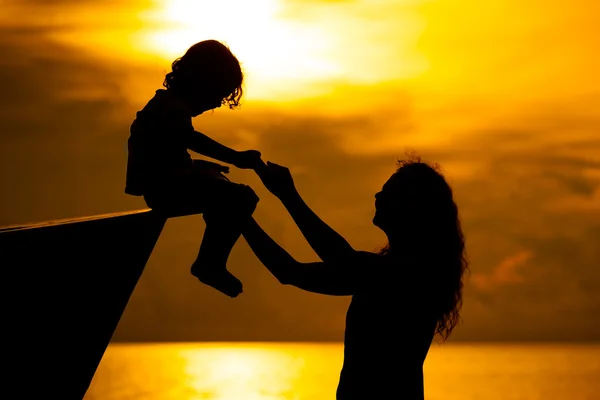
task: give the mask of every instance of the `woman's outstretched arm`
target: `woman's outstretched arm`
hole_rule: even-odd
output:
[[[292,285],[304,290],[321,294],[340,296],[354,294],[355,284],[355,275],[351,272],[355,269],[340,268],[340,263],[327,263],[323,262],[313,263],[302,263],[297,261],[264,231],[252,217],[244,228],[242,234],[254,253],[270,272],[283,284]]]
[[[339,263],[352,257],[355,251],[349,243],[338,233],[321,219],[305,202],[297,191],[288,168],[269,162],[265,166],[255,170],[269,191],[279,198],[297,225],[309,244],[321,259],[325,262]]]

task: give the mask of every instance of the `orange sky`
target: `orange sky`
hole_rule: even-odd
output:
[[[236,149],[257,148],[267,159],[290,166],[305,200],[357,248],[371,250],[383,243],[383,234],[371,225],[373,195],[394,170],[394,160],[408,150],[416,150],[427,160],[440,162],[453,186],[462,215],[473,272],[465,290],[464,323],[454,332],[454,340],[600,340],[600,250],[600,57],[596,48],[600,40],[600,3],[592,0],[545,1],[366,0],[362,1],[274,0],[239,1],[143,0],[127,1],[3,0],[0,18],[0,78],[4,86],[0,94],[0,180],[3,190],[0,225],[143,208],[143,201],[123,194],[127,131],[135,114],[160,86],[171,61],[196,41],[212,37],[226,42],[242,61],[247,77],[243,107],[235,112],[221,109],[194,119],[195,128]],[[233,302],[195,282],[187,272],[201,239],[203,224],[200,216],[169,221],[116,333],[119,340],[298,339],[341,340],[347,299],[323,297],[280,286],[261,266],[242,240],[233,251],[230,269],[245,282],[245,294]],[[233,171],[229,178],[252,185],[261,198],[255,218],[300,261],[316,259],[285,212],[249,171]]]

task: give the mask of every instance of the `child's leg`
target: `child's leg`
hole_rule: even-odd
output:
[[[231,297],[235,297],[242,292],[242,283],[227,270],[226,265],[231,250],[241,234],[243,226],[255,210],[258,198],[250,187],[243,185],[223,181],[216,185],[217,193],[213,193],[211,198],[217,201],[211,201],[203,215],[206,225],[204,235],[196,261],[192,264],[191,273],[204,283]]]
[[[191,273],[199,279],[203,283],[210,286],[231,297],[236,297],[243,291],[241,282],[226,269],[227,260],[234,245],[240,236],[241,230],[236,224],[228,220],[216,218],[205,218],[206,226],[202,242],[196,259],[191,268]]]

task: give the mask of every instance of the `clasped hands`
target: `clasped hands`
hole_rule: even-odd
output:
[[[266,187],[272,194],[280,198],[287,195],[294,193],[296,190],[294,182],[290,172],[287,167],[268,161],[266,163],[262,160],[260,151],[255,150],[249,150],[245,151],[241,151],[237,153],[237,158],[234,164],[237,167],[243,169],[253,169]],[[223,166],[220,172],[228,173],[230,168]]]

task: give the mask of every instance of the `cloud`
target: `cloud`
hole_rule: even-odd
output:
[[[590,265],[600,265],[600,256],[595,250],[600,220],[597,204],[597,194],[600,187],[598,158],[590,150],[579,155],[580,144],[569,144],[568,124],[563,131],[565,142],[555,146],[546,146],[542,143],[550,135],[546,132],[523,129],[533,122],[530,118],[520,123],[519,133],[503,141],[501,136],[473,135],[468,149],[482,149],[465,153],[457,145],[457,153],[450,155],[442,149],[435,157],[451,171],[455,162],[469,160],[471,172],[454,181],[454,187],[462,213],[471,261],[472,275],[465,291],[465,326],[457,330],[456,337],[467,339],[483,334],[496,340],[519,340],[530,337],[542,340],[560,340],[566,336],[584,340],[597,340],[600,328],[593,318],[580,318],[582,312],[589,315],[600,306],[598,296],[588,288],[598,288],[600,272]],[[592,134],[597,126],[595,121],[587,126],[589,134],[581,140],[591,149],[598,149],[598,140]],[[552,115],[546,115],[543,124],[551,128],[562,123],[553,124]],[[582,290],[581,282],[587,282],[588,290]]]
[[[600,95],[575,92],[528,102],[486,101],[451,94],[437,98],[435,93],[393,86],[367,90],[359,85],[348,85],[333,100],[342,109],[345,103],[365,99],[365,107],[352,106],[352,112],[327,112],[304,106],[293,109],[249,102],[239,111],[220,110],[197,118],[195,126],[223,143],[239,149],[258,148],[266,159],[290,166],[299,189],[313,209],[357,248],[374,251],[386,238],[372,224],[373,196],[394,170],[396,157],[402,157],[404,148],[415,148],[425,159],[440,162],[453,187],[467,239],[472,275],[465,290],[464,322],[453,335],[454,340],[599,339],[600,327],[595,317],[600,311],[599,285],[600,201]],[[3,187],[0,222],[14,223],[143,208],[143,200],[123,195],[126,154],[124,146],[132,117],[161,83],[162,68],[154,71],[104,59],[48,40],[46,28],[14,27],[3,29],[0,41],[0,79],[4,87],[0,95],[0,181]],[[245,295],[233,301],[192,279],[188,269],[198,250],[204,226],[199,215],[169,221],[115,335],[115,340],[321,339],[342,340],[347,299],[319,296],[279,285],[256,259],[242,239],[234,249],[229,268],[244,281]],[[260,184],[252,172],[232,170],[230,179],[252,185],[261,198],[255,217],[276,240],[303,262],[317,259],[281,205]],[[384,108],[369,105],[371,96],[394,103]],[[592,81],[587,92],[596,90]]]
[[[5,224],[85,215],[144,207],[143,201],[123,195],[125,157],[124,146],[134,111],[144,103],[132,105],[125,94],[120,67],[34,35],[15,34],[7,39],[2,51],[7,56],[0,66],[0,75],[7,85],[0,98],[3,108],[0,114],[2,153],[1,183],[9,196],[3,196],[0,218]],[[167,340],[272,338],[341,339],[344,311],[348,299],[329,299],[279,286],[241,242],[232,256],[232,269],[246,284],[245,300],[233,303],[220,294],[198,282],[189,275],[189,266],[197,251],[204,227],[201,218],[191,217],[169,222],[115,336],[116,340]],[[355,121],[313,121],[311,117],[292,118],[280,114],[280,124],[262,138],[272,136],[275,145],[265,147],[265,154],[287,154],[295,166],[306,164],[306,157],[294,153],[302,148],[329,169],[329,173],[337,173],[339,167],[360,166],[349,157],[333,162],[341,154],[334,139],[312,132],[331,128],[342,129]],[[282,208],[277,212],[262,206],[256,215],[274,237],[289,245],[290,225]],[[233,132],[254,131],[266,114],[250,118]],[[355,174],[357,181],[367,179],[370,165],[377,162],[373,157]],[[291,244],[291,251],[300,250],[299,258],[314,258],[307,248]],[[238,143],[237,136],[220,135],[216,129],[215,137],[231,145]],[[247,182],[253,179],[238,171],[230,174]],[[297,233],[291,233],[292,241],[298,242]],[[288,139],[295,143],[294,147],[287,146]],[[322,149],[322,155],[315,154],[315,149]],[[313,309],[321,309],[322,313],[314,314]],[[298,184],[305,185],[300,175]],[[319,324],[309,323],[314,317]],[[264,189],[260,197],[268,197]]]
[[[545,238],[523,238],[518,242],[531,247],[536,256],[521,268],[526,278],[519,283],[496,285],[493,292],[475,285],[469,287],[469,299],[478,310],[477,314],[466,313],[465,319],[471,322],[471,326],[479,326],[477,332],[470,331],[465,324],[462,338],[468,338],[475,334],[483,334],[494,340],[572,340],[597,341],[600,325],[596,319],[591,316],[600,312],[600,296],[598,296],[598,273],[597,268],[599,255],[595,245],[598,241],[600,224],[596,223],[594,228],[586,229],[579,235],[570,237],[564,234],[549,235]]]
[[[569,153],[578,148],[578,143],[546,147],[535,144],[539,137],[548,137],[545,131],[528,130],[529,125],[539,126],[539,122],[530,119],[513,126],[504,137],[501,129],[484,128],[465,134],[464,140],[451,147],[427,147],[421,152],[425,159],[439,161],[445,169],[454,189],[466,234],[472,272],[465,291],[464,326],[460,326],[455,334],[455,339],[474,340],[484,337],[495,340],[558,340],[569,338],[588,340],[599,337],[600,328],[590,316],[600,307],[599,299],[593,290],[598,288],[600,273],[590,265],[600,265],[600,256],[595,251],[600,215],[592,209],[582,209],[576,204],[557,213],[555,203],[572,198],[592,204],[600,182],[597,173],[600,167],[594,159]],[[237,121],[226,123],[227,114],[214,114],[208,130],[220,134],[221,130],[229,132],[222,138],[239,149],[249,142],[262,150],[267,159],[283,163],[292,169],[299,188],[314,209],[359,248],[372,250],[385,239],[371,226],[372,196],[393,170],[396,151],[362,154],[348,153],[343,146],[343,135],[358,132],[376,132],[379,126],[387,122],[383,119],[374,122],[368,118],[329,118],[279,113],[275,109],[241,117],[244,113],[234,114]],[[270,227],[278,225],[276,238],[299,258],[311,260],[311,253],[286,214],[254,180],[246,178],[261,195],[257,220]],[[345,303],[312,311],[310,319],[298,306],[290,293],[289,303],[283,301],[276,318],[283,318],[294,327],[300,321],[295,318],[322,320],[328,316],[343,315]],[[337,326],[315,326],[326,338],[339,337],[343,328],[342,319]],[[552,123],[551,116],[542,113],[545,129],[553,130],[563,122]],[[457,163],[466,163],[469,174],[463,174],[452,167]],[[565,179],[576,181],[578,185],[565,185]],[[314,302],[327,304],[330,299],[322,298]],[[591,135],[585,139],[586,143],[596,143]],[[585,281],[589,290],[578,290]],[[266,279],[264,285],[273,285],[274,281]],[[270,121],[266,125],[256,121]]]
[[[471,279],[474,285],[480,290],[493,290],[495,286],[523,283],[525,279],[520,270],[525,267],[528,261],[533,257],[533,253],[525,250],[518,253],[505,259],[493,269],[491,274],[475,273],[472,275]]]

